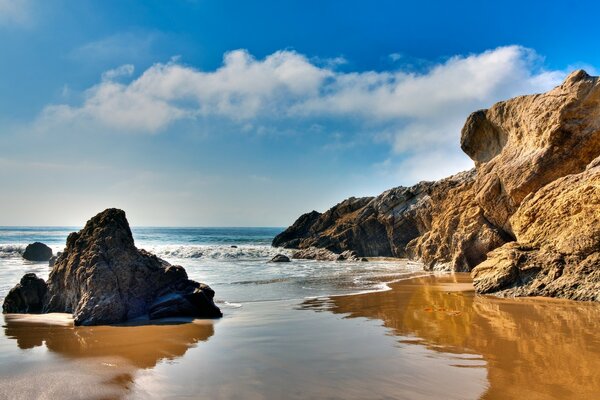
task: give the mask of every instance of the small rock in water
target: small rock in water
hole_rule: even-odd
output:
[[[52,256],[53,256],[52,249],[46,245],[40,242],[34,242],[36,243],[29,244],[26,248],[23,254],[23,258],[30,261],[49,261]]]
[[[281,254],[277,254],[277,255],[273,257],[270,261],[271,262],[290,262],[290,260],[288,256]]]
[[[233,248],[238,248],[238,246],[236,245],[233,245],[229,247]]]
[[[42,311],[44,297],[47,291],[47,284],[43,279],[39,278],[33,273],[28,273],[23,276],[18,284],[10,290],[5,299],[3,305],[3,313],[41,313]]]

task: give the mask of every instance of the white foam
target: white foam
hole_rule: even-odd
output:
[[[278,254],[292,255],[292,251],[285,249],[264,245],[240,245],[236,247],[231,247],[231,245],[156,245],[154,246],[140,246],[164,259],[175,258],[204,258],[224,260],[253,259],[269,259]]]

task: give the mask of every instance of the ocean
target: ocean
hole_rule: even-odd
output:
[[[223,309],[240,307],[247,302],[286,300],[300,300],[308,298],[383,290],[387,289],[387,283],[412,276],[422,270],[420,264],[401,260],[394,261],[342,262],[324,262],[309,260],[293,260],[289,263],[269,263],[270,259],[277,254],[292,255],[292,250],[271,247],[270,242],[283,228],[260,227],[226,228],[195,228],[133,227],[132,231],[136,245],[155,254],[173,264],[183,266],[191,279],[209,284],[216,291],[216,300]],[[69,233],[81,229],[76,227],[0,227],[0,302],[24,273],[33,272],[45,279],[50,271],[47,263],[37,263],[24,260],[21,255],[27,244],[37,241],[45,243],[53,249],[54,254],[63,250]]]
[[[419,264],[402,260],[373,260],[366,262],[326,262],[295,260],[289,263],[270,263],[271,256],[292,251],[270,247],[271,240],[282,228],[137,228],[132,229],[137,246],[153,252],[171,263],[184,266],[191,278],[209,284],[216,292],[215,299],[225,316],[217,320],[195,320],[188,323],[75,327],[67,314],[28,315],[3,314],[0,338],[0,399],[58,398],[63,399],[163,399],[168,398],[263,399],[473,399],[566,398],[597,399],[600,388],[600,348],[595,321],[600,319],[599,304],[539,299],[501,299],[474,294],[469,274],[429,274]],[[63,250],[67,235],[77,227],[0,227],[0,298],[28,271],[45,278],[50,271],[47,263],[29,263],[20,256],[27,244],[38,240],[50,245],[55,252]]]

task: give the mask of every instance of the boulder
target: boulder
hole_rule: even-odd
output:
[[[23,254],[23,258],[30,261],[38,261],[40,262],[49,261],[53,255],[52,249],[43,243],[39,242],[35,242],[28,245],[25,250]]]
[[[43,279],[39,278],[33,273],[28,273],[23,276],[18,284],[10,290],[5,299],[3,305],[3,313],[41,313],[43,309],[43,304],[47,289],[46,283]]]
[[[290,262],[290,258],[288,256],[281,254],[277,254],[269,261],[272,262]]]
[[[156,256],[136,247],[124,211],[116,209],[108,209],[89,220],[83,229],[68,236],[65,250],[56,260],[49,276],[43,306],[43,312],[62,312],[73,313],[75,325],[93,325],[121,323],[135,318],[148,316],[161,317],[178,316],[201,318],[214,318],[223,315],[213,301],[214,292],[207,286],[188,279],[184,267],[172,265]]]

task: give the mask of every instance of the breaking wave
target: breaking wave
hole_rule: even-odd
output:
[[[22,255],[24,251],[26,246],[25,245],[13,244],[0,244],[0,258],[10,258],[20,256]]]
[[[155,246],[139,246],[163,258],[177,258],[184,259],[205,258],[221,260],[245,260],[264,259],[271,258],[278,254],[282,254],[291,255],[292,251],[284,249],[263,245],[242,245],[235,247],[228,245],[157,245]]]

